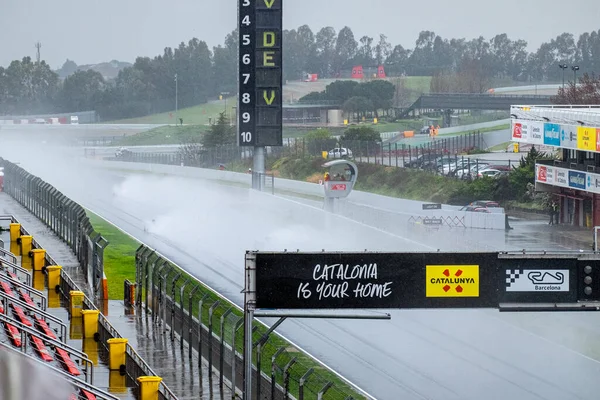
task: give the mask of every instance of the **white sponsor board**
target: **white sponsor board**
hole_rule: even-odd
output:
[[[600,174],[569,169],[558,167],[539,164],[536,164],[536,182],[549,185],[580,190],[600,194]]]
[[[511,124],[512,140],[516,142],[532,144],[543,145],[544,143],[544,123],[533,121],[512,119]]]
[[[546,270],[542,269],[538,270],[525,270],[518,269],[514,270],[506,270],[506,292],[569,292],[569,270]]]

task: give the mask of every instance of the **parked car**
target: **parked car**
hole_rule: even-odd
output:
[[[461,179],[467,179],[472,178],[477,176],[478,172],[487,168],[489,164],[482,163],[479,163],[475,164],[471,164],[470,168],[468,166],[455,172],[455,176]]]
[[[408,165],[409,167],[414,168],[424,168],[425,165],[429,165],[430,164],[437,159],[444,156],[443,154],[431,153],[424,153],[426,154],[422,154],[417,157],[411,159],[409,164]]]
[[[485,207],[482,207],[470,205],[468,205],[461,208],[460,211],[474,212],[489,213],[491,212]]]
[[[495,201],[485,200],[478,200],[469,204],[469,206],[481,207],[490,208],[494,208],[499,207],[499,203]]]
[[[513,169],[511,166],[507,165],[490,165],[486,168],[493,169],[495,169],[501,171],[507,172],[511,172]]]
[[[491,168],[486,168],[486,169],[479,171],[478,175],[476,175],[480,178],[484,177],[497,178],[504,176],[505,176],[510,172],[506,171],[502,171],[497,169]]]
[[[132,153],[131,151],[123,147],[121,147],[116,151],[115,156],[115,158],[124,158],[131,155]]]
[[[352,155],[353,155],[351,150],[346,148],[334,148],[328,152],[328,158],[337,158],[335,159],[352,157]]]

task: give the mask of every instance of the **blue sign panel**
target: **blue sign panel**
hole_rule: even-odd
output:
[[[569,187],[577,189],[585,190],[586,188],[586,174],[583,172],[573,171],[569,171]]]
[[[545,123],[544,126],[544,144],[551,146],[560,147],[561,143],[561,129],[560,125],[551,123]]]

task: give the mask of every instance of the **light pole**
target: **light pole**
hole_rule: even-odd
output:
[[[174,76],[176,94],[175,99],[175,108],[176,126],[178,123],[178,76],[177,72]]]
[[[581,68],[578,66],[573,66],[571,67],[574,73],[574,84],[576,88],[577,82],[577,71]]]
[[[563,69],[562,70],[562,84],[563,90],[564,92],[565,80],[565,69],[569,68],[567,64],[559,64],[559,68]]]

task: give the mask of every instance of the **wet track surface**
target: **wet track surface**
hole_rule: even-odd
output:
[[[73,159],[58,157],[51,163],[40,163],[34,150],[18,157],[23,167],[53,184],[67,195],[158,250],[237,303],[241,304],[243,255],[246,249],[277,250],[322,250],[453,251],[539,249],[580,249],[583,242],[561,234],[559,228],[548,227],[545,221],[510,221],[514,229],[508,232],[444,229],[433,231],[409,224],[396,225],[390,234],[341,218],[328,216],[318,209],[297,201],[254,195],[244,188],[214,185],[203,181],[130,174],[126,172],[91,169]],[[391,310],[391,321],[287,320],[278,331],[378,399],[591,399],[597,399],[600,383],[596,378],[600,373],[600,315],[593,313],[511,314],[488,310],[420,311]]]

